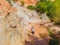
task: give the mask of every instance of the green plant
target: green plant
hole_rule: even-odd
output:
[[[38,11],[36,12],[45,13],[46,12],[49,16],[54,14],[54,10],[55,12],[54,8],[53,3],[50,2],[50,1],[44,0],[46,1],[38,1],[35,6],[29,5],[28,8],[31,9]]]
[[[19,0],[13,0],[15,2]]]
[[[55,7],[53,3],[51,2],[46,2],[47,6],[47,12],[46,13],[49,18],[53,21],[53,19],[55,15]]]
[[[39,2],[41,1],[37,2],[35,6],[36,6],[36,11],[41,13],[45,13],[47,8],[46,3],[44,2]]]
[[[60,24],[60,0],[56,0],[54,3],[54,4],[56,8],[55,12],[56,14],[54,17],[53,21],[57,24]]]
[[[53,2],[45,0],[46,1],[41,1],[41,0],[37,2],[35,6],[30,5],[32,6],[28,6],[28,8],[32,10],[36,10],[38,12],[42,13],[46,13],[47,15],[51,20],[52,21],[56,24],[60,24],[60,0],[57,0]]]
[[[21,2],[21,3],[23,7],[25,3],[22,1]]]
[[[27,8],[33,10],[35,10],[35,6],[30,5],[29,4]]]
[[[48,30],[49,34],[51,38],[49,44],[50,45],[59,45],[59,39],[55,37],[57,35],[50,30]]]

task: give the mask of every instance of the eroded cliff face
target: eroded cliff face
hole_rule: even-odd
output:
[[[9,1],[4,0],[0,0],[0,45],[24,45],[25,39],[27,35],[27,33],[29,29],[31,26],[30,25],[31,23],[35,23],[40,22],[40,18],[39,17],[35,11],[32,11],[20,6],[13,2],[12,1],[13,5],[12,3],[13,6],[12,6],[7,2]]]
[[[0,11],[1,11],[0,14],[0,45],[23,45],[24,43],[23,44],[24,40],[23,33],[25,34],[23,30],[23,27],[21,23],[20,25],[20,20],[23,20],[21,19],[17,16],[16,11],[14,8],[15,7],[10,6],[10,4],[5,0],[0,0],[0,5],[1,3],[0,8],[1,6]],[[19,30],[19,31],[18,32],[18,30]]]
[[[19,0],[16,2],[13,1],[13,0],[0,0],[0,45],[25,45],[25,40],[32,41],[34,39],[35,40],[34,37],[37,37],[37,38],[41,39],[41,36],[40,36],[42,34],[45,35],[46,37],[49,37],[48,31],[48,32],[46,27],[48,27],[48,25],[50,25],[50,24],[46,24],[51,22],[50,19],[47,16],[46,14],[40,14],[40,18],[36,11],[33,10],[30,10],[23,6],[23,8],[18,1],[21,1]],[[29,4],[32,4],[32,5],[36,3],[36,0],[34,1],[34,0],[30,0],[30,2],[28,0],[22,0],[26,2],[26,4],[30,5]],[[33,26],[35,31],[35,34],[33,35],[31,33],[30,31]],[[45,42],[43,42],[43,44],[46,42],[46,45],[47,45],[48,42],[46,42],[46,39]],[[33,36],[33,37],[28,36],[29,33],[31,36]],[[41,26],[40,24],[42,24]],[[33,38],[33,39],[30,39]],[[31,2],[32,1],[32,3]],[[45,34],[47,34],[45,35]],[[27,6],[27,5],[26,5]],[[42,19],[41,18],[42,18]],[[47,36],[46,36],[47,35]]]

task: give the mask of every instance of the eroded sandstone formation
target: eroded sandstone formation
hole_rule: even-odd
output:
[[[29,27],[31,26],[28,24],[32,23],[39,22],[40,18],[39,20],[39,15],[38,17],[35,11],[31,11],[16,4],[12,2],[13,4],[13,6],[12,6],[7,2],[9,1],[4,0],[0,0],[0,45],[24,45],[25,41],[25,39],[27,35],[26,35],[28,30],[28,26]],[[35,14],[34,15],[34,13],[35,13]],[[33,16],[33,17],[32,18],[32,16]]]
[[[45,23],[51,22],[48,17],[46,16],[46,14],[42,14],[42,16],[41,17],[42,17],[42,19],[38,16],[37,12],[33,10],[34,11],[30,10],[25,7],[23,7],[19,4],[19,2],[15,2],[13,0],[10,0],[8,1],[8,0],[0,0],[0,45],[25,45],[25,40],[30,40],[32,37],[27,36],[28,34],[30,34],[35,37],[36,36],[37,38],[41,39],[41,36],[40,36],[41,34],[46,34],[47,36],[49,36],[48,31],[47,31],[47,28],[43,26],[46,26],[46,25],[44,25]],[[35,30],[35,34],[34,35],[32,35],[30,31],[32,27],[33,26]],[[33,2],[30,2],[29,1],[25,4],[30,3],[28,5],[30,4],[33,3],[33,4],[37,2],[33,0],[29,0]],[[22,0],[26,2],[27,0]],[[45,17],[47,17],[46,19]],[[40,24],[42,24],[42,26]],[[20,0],[17,1],[20,1]],[[9,2],[10,1],[10,3]],[[12,3],[10,4],[10,3]],[[13,4],[11,5],[11,4]],[[29,38],[28,38],[29,37]]]

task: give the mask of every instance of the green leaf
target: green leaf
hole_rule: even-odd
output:
[[[35,10],[35,7],[31,5],[30,5],[26,8],[33,10]]]

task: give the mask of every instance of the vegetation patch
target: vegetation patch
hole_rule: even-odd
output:
[[[41,0],[37,2],[35,6],[30,5],[26,8],[33,10],[37,10],[35,11],[42,13],[46,13],[47,15],[51,20],[52,21],[56,24],[60,24],[60,0],[57,0],[53,2],[45,0],[46,1],[41,1]]]

